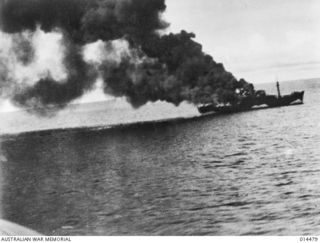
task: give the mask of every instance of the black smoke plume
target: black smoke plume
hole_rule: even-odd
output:
[[[35,56],[35,52],[34,47],[32,41],[32,33],[25,32],[24,34],[19,33],[14,35],[12,39],[13,41],[13,46],[12,48],[15,53],[18,60],[20,62],[24,65],[28,65],[29,64],[33,61]]]
[[[32,109],[41,114],[45,115],[52,111],[66,106],[70,101],[82,96],[84,92],[91,89],[97,77],[97,75],[93,67],[85,63],[82,57],[81,48],[73,43],[65,41],[66,51],[64,58],[64,64],[68,73],[66,80],[58,82],[53,79],[50,74],[45,78],[40,80],[33,86],[25,88],[13,96],[13,102],[19,106],[24,106]]]
[[[0,27],[3,32],[22,36],[25,31],[29,33],[35,32],[39,28],[46,32],[58,31],[63,34],[64,45],[66,49],[64,63],[68,72],[67,79],[62,81],[56,81],[50,75],[35,82],[35,85],[19,88],[13,99],[17,105],[34,108],[38,111],[42,112],[51,107],[59,108],[63,107],[73,100],[83,95],[86,91],[91,89],[98,75],[102,75],[104,82],[104,91],[115,96],[125,96],[134,107],[139,107],[149,101],[163,100],[178,105],[183,101],[187,101],[197,104],[209,102],[224,103],[236,102],[239,97],[238,93],[243,91],[252,92],[254,87],[243,80],[238,81],[232,74],[226,71],[222,64],[215,62],[212,57],[204,53],[200,44],[194,41],[195,34],[184,31],[177,34],[160,35],[161,31],[166,29],[168,25],[161,17],[162,13],[166,10],[165,0],[0,0]],[[106,43],[120,39],[127,40],[131,53],[123,56],[120,62],[105,60],[97,68],[83,61],[82,46],[101,40]],[[32,48],[26,38],[20,38],[17,42],[16,52],[20,55],[20,60],[26,65],[32,61]]]

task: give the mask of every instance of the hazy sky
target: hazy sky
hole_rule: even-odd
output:
[[[202,44],[204,51],[213,56],[216,61],[224,64],[227,70],[231,72],[238,78],[243,78],[253,83],[274,82],[276,78],[280,80],[293,80],[298,79],[320,77],[320,0],[167,0],[167,10],[163,17],[171,24],[168,31],[179,32],[183,29],[197,34],[196,40]],[[58,69],[59,65],[52,65],[52,62],[56,63],[55,59],[49,61],[47,57],[57,57],[56,44],[52,43],[53,48],[48,48],[52,40],[56,40],[57,36],[39,34],[37,39],[47,38],[45,49],[48,53],[43,54],[44,58],[42,63],[34,64],[40,71],[44,68],[42,64],[47,64]],[[101,84],[98,81],[97,88],[75,102],[86,102],[103,100],[106,96],[102,93]],[[0,111],[9,110],[13,108],[8,101],[0,102]],[[25,74],[20,69],[18,74]],[[2,44],[6,40],[0,40]],[[35,67],[32,71],[34,74]],[[51,49],[53,53],[49,53]]]
[[[202,43],[205,51],[213,56],[216,61],[224,63],[226,68],[240,78],[242,77],[253,83],[274,81],[277,77],[281,80],[320,77],[320,0],[314,0],[190,0],[167,0],[167,12],[164,17],[171,23],[170,30],[176,32],[184,29],[196,33],[198,42]]]

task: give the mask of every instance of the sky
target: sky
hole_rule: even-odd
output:
[[[281,81],[320,77],[320,0],[314,0],[181,0],[166,0],[167,10],[162,17],[171,24],[167,31],[176,33],[183,29],[196,33],[196,41],[202,44],[205,52],[213,56],[214,60],[223,63],[226,69],[234,74],[237,79],[243,78],[250,82],[255,83],[273,82],[277,79]],[[38,62],[34,64],[31,74],[37,74],[34,70],[45,73],[46,66],[55,67],[58,75],[64,67],[58,61],[62,59],[57,55],[59,35],[38,33],[35,37],[35,43],[47,43],[45,47],[40,45]],[[96,89],[74,102],[83,103],[111,99],[103,94],[101,82],[97,82]],[[0,102],[0,111],[6,111],[14,109],[8,101]],[[0,46],[5,46],[7,42],[5,37],[0,35]],[[17,69],[17,75],[24,75],[29,70]],[[93,51],[90,56],[94,56],[97,51]]]
[[[276,79],[283,80],[291,80],[320,77],[320,1],[316,0],[196,0],[167,0],[167,12],[163,17],[171,23],[170,30],[176,32],[182,29],[194,32],[197,36],[196,40],[203,44],[203,48],[208,54],[212,55],[217,62],[222,62],[228,70],[232,72],[238,78],[243,78],[253,83],[272,82]]]

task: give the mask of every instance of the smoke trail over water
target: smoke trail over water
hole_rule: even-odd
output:
[[[29,108],[41,114],[47,114],[54,110],[62,108],[72,101],[80,97],[86,92],[92,89],[98,76],[103,78],[105,93],[120,97],[125,96],[134,107],[138,107],[150,101],[163,100],[177,105],[184,101],[188,101],[195,104],[210,102],[224,103],[237,101],[237,89],[253,89],[252,85],[243,80],[238,81],[232,74],[224,69],[223,65],[214,61],[212,57],[204,53],[200,44],[194,41],[195,34],[182,31],[177,34],[160,34],[169,26],[161,17],[166,8],[165,0],[0,0],[0,30],[12,38],[12,50],[16,56],[15,60],[25,66],[31,66],[35,59],[35,48],[32,41],[33,36],[38,30],[48,33],[58,33],[62,36],[61,41],[64,51],[62,61],[65,68],[65,77],[59,81],[49,72],[30,83],[19,83],[11,74],[13,68],[6,64],[5,57],[0,51],[0,95],[8,94],[16,105]],[[84,49],[89,45],[98,41],[103,43],[100,61],[95,62],[84,60]]]

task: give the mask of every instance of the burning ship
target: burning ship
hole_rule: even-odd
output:
[[[216,105],[213,103],[205,104],[198,106],[198,111],[202,114],[211,112],[222,113],[232,113],[251,110],[255,107],[264,105],[270,108],[276,107],[287,106],[294,104],[303,104],[304,95],[304,91],[298,92],[294,92],[289,95],[282,96],[280,92],[280,86],[278,81],[276,86],[277,86],[278,95],[267,95],[265,91],[259,90],[261,91],[256,91],[251,94],[248,94],[241,97],[239,99],[236,103],[231,104],[231,103],[220,105]]]

